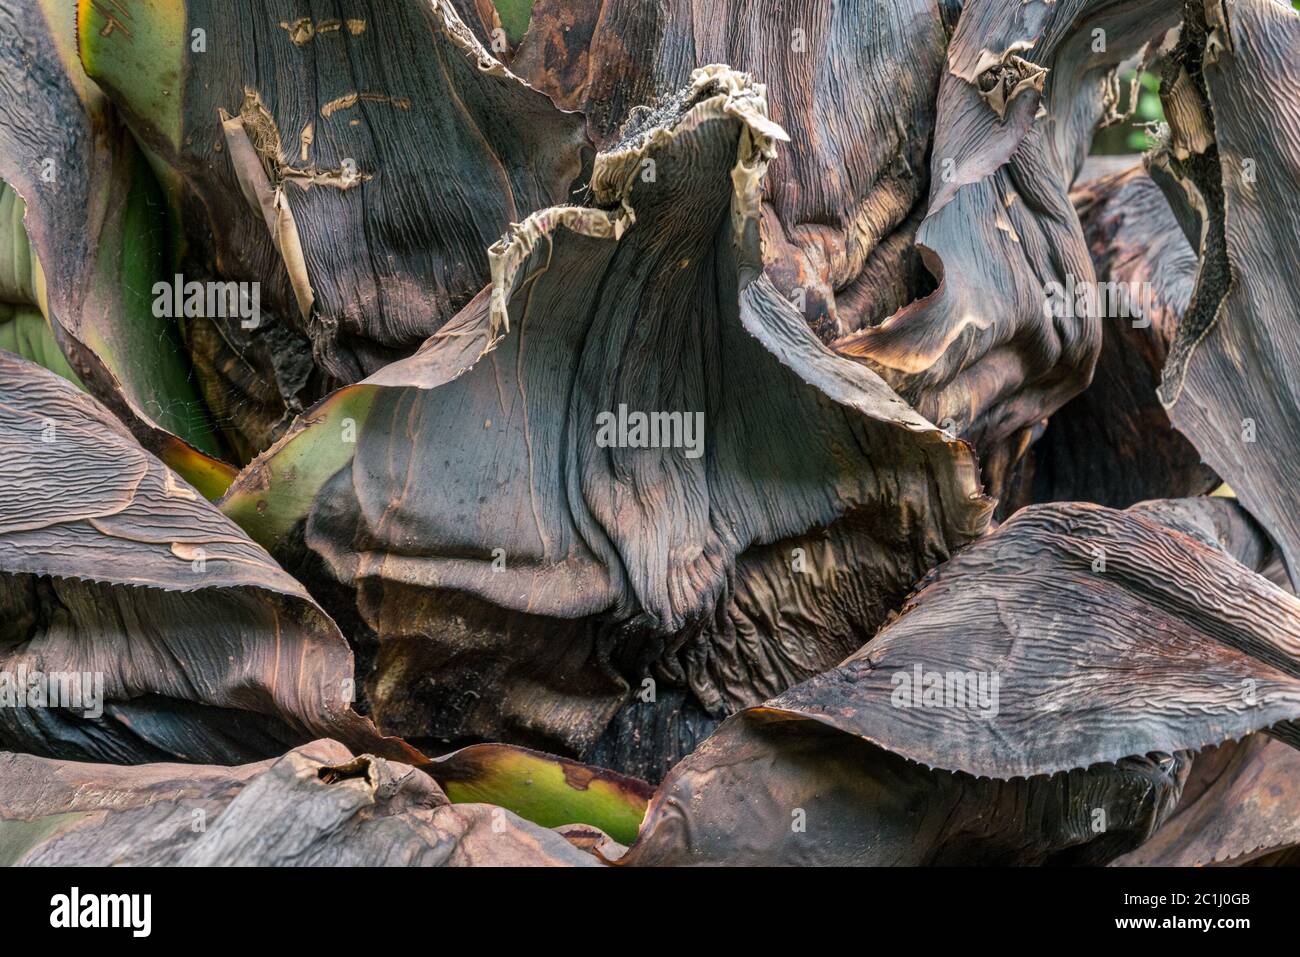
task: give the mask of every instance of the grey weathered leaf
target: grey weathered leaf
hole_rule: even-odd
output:
[[[279,319],[308,338],[316,364],[339,383],[354,381],[409,353],[474,297],[488,280],[487,248],[511,222],[542,206],[565,201],[582,180],[584,157],[590,152],[581,116],[565,113],[506,69],[463,22],[450,0],[357,0],[344,10],[286,0],[189,0],[172,5],[131,5],[131,30],[105,29],[114,8],[96,4],[81,22],[82,57],[89,73],[122,111],[133,131],[173,174],[173,198],[188,245],[187,272],[262,283],[262,301]],[[210,49],[195,53],[187,39],[195,28],[204,30]]]
[[[235,767],[153,764],[122,768],[0,753],[0,864],[36,866],[599,866],[598,860],[557,833],[522,820],[506,810],[480,804],[450,804],[435,782],[415,767],[367,754],[357,757],[336,740],[318,740],[272,759]]]
[[[1300,715],[1300,603],[1217,547],[1257,555],[1257,535],[1230,515],[1234,502],[1204,498],[1173,508],[1144,506],[1123,512],[1087,505],[1030,506],[937,569],[876,638],[837,667],[731,719],[666,778],[624,863],[969,863],[1104,862],[1148,839],[1177,803],[1190,753],[1293,721]]]
[[[911,247],[927,186],[926,154],[934,131],[935,101],[951,17],[948,4],[927,0],[861,0],[790,3],[779,0],[672,0],[652,4],[634,0],[537,0],[527,35],[510,61],[511,68],[565,107],[583,110],[598,146],[611,147],[627,117],[688,82],[693,69],[724,62],[766,84],[771,117],[790,134],[792,144],[772,159],[764,185],[764,256],[771,282],[802,311],[818,332],[828,340],[874,323],[905,305],[916,290]]]

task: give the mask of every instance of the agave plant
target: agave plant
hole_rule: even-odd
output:
[[[0,858],[6,863],[536,865],[789,864],[1194,864],[1289,860],[1300,843],[1300,520],[1294,495],[1300,450],[1299,342],[1286,293],[1300,281],[1300,15],[1282,0],[663,0],[345,0],[0,0]],[[1144,155],[1092,156],[1100,130],[1127,125],[1118,141]]]

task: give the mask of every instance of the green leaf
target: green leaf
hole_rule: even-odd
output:
[[[495,0],[497,12],[508,39],[512,45],[517,45],[523,38],[527,31],[531,18],[533,0]]]
[[[37,308],[0,302],[0,347],[28,359],[61,376],[79,387],[84,386],[59,349],[53,333],[44,317]]]
[[[61,352],[53,332],[38,302],[42,299],[44,282],[23,226],[25,204],[13,189],[0,181],[0,347],[37,363],[83,388],[82,383]]]
[[[153,314],[153,283],[170,277],[167,214],[162,194],[146,161],[100,91],[83,73],[77,54],[73,7],[50,0],[15,0],[0,13],[0,27],[10,38],[0,51],[0,68],[24,78],[24,95],[0,102],[0,176],[13,194],[3,210],[7,282],[16,288],[9,301],[39,307],[69,365],[85,388],[111,408],[141,442],[210,495],[222,491],[236,470],[213,457],[220,451],[208,416],[191,380],[192,371],[175,322]]]
[[[547,828],[577,823],[598,827],[619,843],[628,844],[635,839],[654,788],[639,779],[524,748],[501,744],[487,744],[465,747],[422,768],[436,779],[453,803],[486,803],[500,806]]]
[[[183,0],[151,0],[147,3],[104,3],[93,0],[77,0],[77,49],[85,72],[101,86],[119,91],[118,103],[164,142],[176,149],[180,143],[182,123],[181,116],[186,30],[186,9]]]
[[[1148,134],[1142,130],[1134,130],[1129,132],[1126,142],[1129,149],[1137,151],[1144,151],[1151,147],[1151,140]]]
[[[356,447],[356,439],[368,416],[376,394],[372,386],[356,385],[336,391],[299,418],[290,432],[250,463],[218,505],[221,511],[238,524],[258,543],[272,552],[297,522],[305,517],[321,488],[328,479],[351,461]]]
[[[1152,92],[1144,91],[1140,96],[1138,101],[1137,114],[1140,119],[1147,122],[1159,121],[1164,119],[1161,103],[1158,95]]]

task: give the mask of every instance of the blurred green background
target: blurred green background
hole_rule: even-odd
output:
[[[1162,122],[1164,118],[1159,95],[1160,80],[1157,72],[1144,71],[1138,75],[1137,102],[1131,116],[1126,120],[1098,131],[1094,139],[1092,150],[1093,154],[1126,154],[1143,152],[1153,145],[1144,127],[1148,123]],[[1124,99],[1121,105],[1125,109],[1129,109],[1131,105],[1128,100],[1134,73],[1131,71],[1119,78]]]

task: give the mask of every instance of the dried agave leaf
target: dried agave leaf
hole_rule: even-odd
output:
[[[1153,48],[1177,22],[1177,10],[1163,0],[1063,0],[1050,4],[1017,0],[973,0],[965,4],[948,49],[947,68],[940,82],[928,210],[916,236],[921,255],[939,283],[936,291],[876,325],[839,340],[837,349],[869,362],[927,417],[972,440],[980,450],[985,481],[993,495],[1003,494],[1008,472],[1042,420],[1088,385],[1103,339],[1095,309],[1073,317],[1052,315],[1052,282],[1064,289],[1096,283],[1088,246],[1068,192],[1099,123],[1114,110],[1114,83],[1108,81],[1122,63]]]
[[[794,4],[778,0],[671,0],[651,5],[637,0],[537,0],[528,33],[510,61],[511,68],[564,107],[583,110],[598,146],[610,147],[626,118],[686,83],[693,69],[722,62],[768,83],[771,118],[789,132],[793,143],[772,160],[764,186],[764,254],[770,280],[826,339],[879,320],[906,304],[911,296],[911,242],[927,183],[926,154],[934,128],[934,105],[947,39],[943,9],[933,0],[820,0]]]
[[[487,248],[509,224],[537,208],[566,200],[580,178],[587,145],[581,117],[557,110],[550,100],[515,77],[481,45],[448,0],[352,1],[343,17],[301,17],[302,5],[288,0],[189,0],[156,8],[132,4],[131,32],[105,29],[107,4],[83,9],[80,52],[89,72],[121,109],[135,133],[171,172],[173,193],[194,270],[262,284],[262,301],[309,339],[318,366],[341,383],[352,382],[411,352],[470,300],[488,280]],[[202,29],[209,49],[196,53],[188,39]]]
[[[79,380],[125,422],[140,441],[213,499],[223,491],[236,470],[214,457],[221,449],[190,378],[191,372],[174,324],[153,314],[152,285],[166,275],[165,219],[157,185],[145,161],[97,88],[86,77],[76,59],[73,5],[46,0],[15,0],[0,11],[0,178],[22,202],[6,205],[10,249],[26,246],[22,294],[11,301],[39,308]]]
[[[1285,576],[1280,573],[1277,548],[1258,523],[1234,499],[1227,497],[1194,497],[1190,498],[1149,500],[1130,507],[1126,512],[1150,519],[1165,528],[1200,541],[1209,547],[1220,550],[1240,564],[1261,575],[1285,590]]]
[[[419,759],[419,753],[395,740],[381,738],[371,723],[351,710],[352,656],[342,635],[301,586],[185,482],[142,449],[106,409],[62,379],[22,359],[0,352],[0,701],[0,747],[75,760],[131,762],[171,759],[221,764],[263,758],[322,733],[389,756]],[[62,684],[57,708],[49,688],[60,676],[78,686],[79,700]]]
[[[0,864],[36,866],[598,866],[598,861],[559,834],[525,821],[503,809],[479,804],[451,804],[433,780],[415,767],[367,754],[356,758],[337,740],[317,740],[276,758],[235,767],[154,764],[121,768],[0,753]]]
[[[857,646],[924,571],[982,532],[990,505],[980,495],[969,450],[922,420],[862,365],[830,354],[761,272],[758,232],[760,179],[780,130],[767,118],[761,88],[726,67],[710,67],[596,160],[592,186],[597,207],[558,207],[533,214],[494,247],[494,285],[412,357],[329,399],[237,480],[222,507],[266,544],[284,549],[293,523],[305,519],[304,544],[346,590],[336,614],[369,630],[367,696],[377,722],[411,740],[502,740],[581,756],[647,679],[684,688],[715,714],[761,700],[839,660]],[[599,414],[621,409],[704,417],[698,445],[682,427],[677,448],[601,447]],[[295,463],[335,454],[328,469],[299,470]],[[339,424],[351,419],[356,445],[341,443]],[[645,735],[649,763],[664,744]]]
[[[1295,507],[1293,464],[1300,455],[1300,403],[1290,362],[1296,351],[1293,293],[1300,274],[1295,238],[1300,225],[1300,81],[1295,65],[1300,54],[1300,14],[1273,0],[1243,0],[1228,6],[1197,1],[1186,4],[1186,24],[1162,89],[1170,124],[1169,143],[1152,158],[1152,172],[1186,220],[1201,261],[1196,290],[1169,354],[1160,393],[1175,426],[1184,432],[1279,544],[1293,584],[1300,580],[1300,518]]]
[[[1254,532],[1230,514],[1234,502],[1203,498],[1174,506],[1148,505],[1124,512],[1080,504],[1031,506],[938,568],[876,638],[837,667],[763,705],[732,717],[703,746],[671,772],[651,803],[640,838],[621,863],[976,863],[1105,862],[1147,839],[1177,803],[1190,753],[1292,721],[1300,714],[1300,603],[1216,547],[1220,538],[1243,556],[1257,547]]]
[[[1197,268],[1196,256],[1158,187],[1139,166],[1080,186],[1072,196],[1087,238],[1099,284],[1114,284],[1102,321],[1102,345],[1091,385],[1050,417],[1042,434],[1026,452],[998,509],[1006,515],[1027,504],[1056,501],[1086,501],[1122,509],[1144,500],[1206,494],[1221,483],[1189,441],[1172,426],[1156,394],[1168,349],[1191,296]]]

